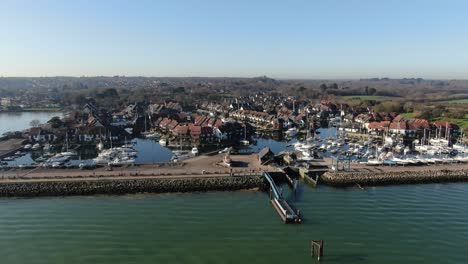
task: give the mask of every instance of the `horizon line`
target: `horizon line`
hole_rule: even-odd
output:
[[[100,77],[111,78],[121,77],[126,78],[172,78],[176,79],[189,78],[196,78],[219,79],[245,79],[266,78],[278,80],[309,80],[316,81],[327,80],[350,81],[354,81],[376,79],[386,79],[393,80],[412,79],[434,80],[447,81],[468,81],[468,79],[458,78],[434,78],[412,77],[367,77],[345,78],[325,78],[299,77],[295,78],[289,77],[271,77],[267,75],[263,75],[250,77],[244,76],[165,76],[143,75],[80,75],[82,76],[74,75],[53,75],[49,76],[45,75],[46,76],[0,76],[0,78],[96,78]]]

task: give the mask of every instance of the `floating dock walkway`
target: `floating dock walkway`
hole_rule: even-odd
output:
[[[302,221],[301,217],[300,217],[298,212],[295,212],[283,198],[274,181],[270,174],[267,172],[263,172],[264,178],[269,182],[270,188],[271,203],[277,211],[284,223],[301,223]]]

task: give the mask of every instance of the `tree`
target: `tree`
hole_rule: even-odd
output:
[[[114,88],[108,88],[106,89],[102,92],[102,96],[105,97],[117,97],[118,95],[118,93],[116,89]]]
[[[39,120],[35,119],[36,120],[32,120],[30,123],[30,126],[33,127],[39,127],[40,125],[41,124]]]
[[[328,88],[326,84],[325,85],[324,83],[320,85],[320,90],[321,88],[322,93],[326,93],[325,92]]]
[[[185,88],[183,87],[178,87],[174,89],[173,92],[174,93],[185,93]]]
[[[415,113],[415,117],[428,120],[431,120],[433,116],[432,115],[432,111],[429,109],[424,109],[419,112]]]
[[[377,105],[373,108],[375,112],[395,112],[400,113],[404,111],[403,109],[403,105],[399,102],[385,101],[387,102],[383,102]]]
[[[74,99],[75,104],[76,104],[80,106],[84,105],[85,104],[87,100],[86,101],[86,96],[83,94],[78,94]]]
[[[404,112],[409,113],[414,112],[414,103],[410,102],[406,102],[403,107]]]
[[[60,117],[56,116],[54,117],[53,117],[46,123],[50,123],[52,128],[58,128],[62,126],[63,124],[62,119],[61,121]]]

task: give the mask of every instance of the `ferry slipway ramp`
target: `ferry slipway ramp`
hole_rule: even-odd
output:
[[[282,219],[284,223],[301,223],[302,221],[301,216],[300,218],[299,213],[293,210],[282,196],[275,183],[273,179],[269,173],[264,171],[263,176],[268,182],[270,186],[270,196],[271,202],[273,206],[276,210]]]

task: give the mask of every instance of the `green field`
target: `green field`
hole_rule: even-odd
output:
[[[35,108],[22,108],[21,111],[30,112],[58,112],[62,110],[59,108],[49,107],[51,108],[43,107],[41,108],[39,107]]]
[[[463,118],[458,119],[452,118],[436,118],[432,121],[442,120],[445,120],[456,124],[460,127],[464,129],[468,129],[468,115],[464,115],[466,116]]]
[[[346,99],[357,99],[362,101],[366,100],[385,101],[397,100],[401,99],[400,97],[382,96],[376,96],[360,95],[357,95],[353,96],[342,96],[339,98]]]
[[[457,100],[452,100],[442,101],[442,103],[460,104],[467,104],[468,106],[468,99],[455,99]]]
[[[414,118],[414,113],[412,112],[408,113],[403,113],[399,114],[406,118],[410,119]]]

